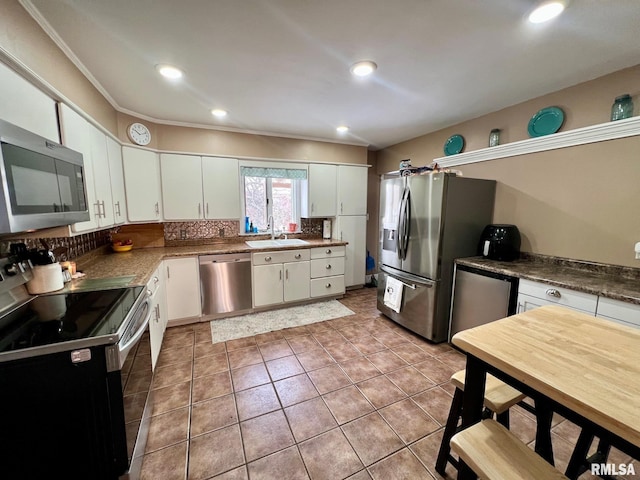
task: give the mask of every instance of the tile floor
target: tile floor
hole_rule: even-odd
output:
[[[445,343],[434,346],[380,315],[375,306],[375,288],[351,291],[340,301],[356,313],[350,316],[212,345],[209,322],[167,329],[154,378],[155,405],[142,472],[142,479],[164,480],[299,479],[422,479],[443,478],[433,470],[453,392],[449,379],[452,373],[464,367],[465,357]],[[554,421],[553,438],[557,466],[564,470],[580,429],[558,416]],[[512,412],[512,430],[524,441],[531,444],[535,436],[535,423],[529,413],[517,407]],[[610,458],[613,463],[629,462],[628,458],[616,451]],[[455,478],[455,470],[449,466],[446,478]],[[592,478],[588,472],[580,478]]]

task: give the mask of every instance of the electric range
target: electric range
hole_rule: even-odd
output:
[[[3,445],[3,472],[10,478],[45,478],[50,477],[106,479],[135,478],[139,472],[150,416],[152,370],[148,333],[150,309],[146,288],[136,286],[30,296],[24,286],[32,277],[29,263],[0,258],[0,399],[0,411],[3,417],[0,441]]]

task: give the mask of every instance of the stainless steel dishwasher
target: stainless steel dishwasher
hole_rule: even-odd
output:
[[[252,309],[251,256],[248,252],[239,254],[227,254],[200,256],[199,261],[201,288],[202,315],[219,315],[231,312],[239,312]]]

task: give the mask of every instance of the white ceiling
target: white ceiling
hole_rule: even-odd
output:
[[[163,123],[195,125],[361,144],[377,149],[436,130],[630,66],[640,64],[638,26],[640,19],[640,0],[573,0],[563,15],[547,24],[534,26],[525,21],[535,1],[531,0],[20,0],[32,14],[118,110]],[[353,62],[367,59],[379,64],[373,78],[354,79],[348,71]],[[183,80],[172,83],[160,77],[154,67],[165,62],[185,70]],[[219,121],[209,113],[213,107],[229,110],[227,118]],[[334,128],[344,123],[352,130],[340,136]]]

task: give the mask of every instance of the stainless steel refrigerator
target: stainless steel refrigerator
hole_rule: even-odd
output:
[[[377,307],[382,313],[412,331],[433,342],[441,342],[447,340],[454,258],[476,256],[480,236],[484,227],[492,221],[496,181],[468,178],[449,173],[434,173],[421,175],[403,176],[394,173],[382,176],[380,194],[380,221],[379,268]]]

